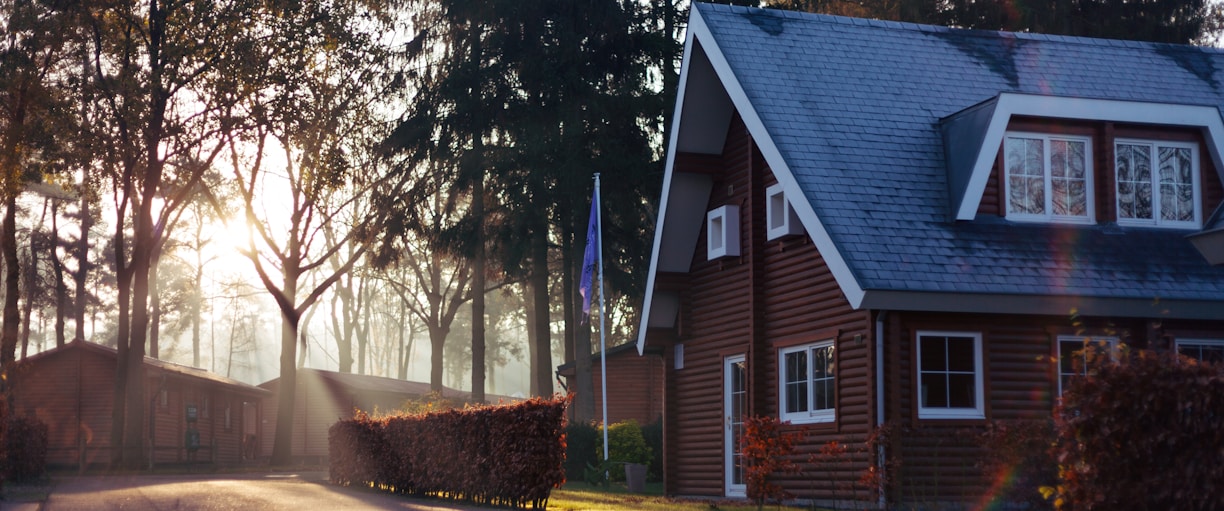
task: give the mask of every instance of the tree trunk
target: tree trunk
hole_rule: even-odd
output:
[[[75,328],[74,341],[85,341],[84,329],[86,308],[88,304],[87,279],[89,270],[92,266],[89,260],[89,232],[93,225],[93,221],[87,189],[87,180],[82,182],[81,191],[80,216],[81,228],[80,237],[75,247],[75,257],[78,263],[78,270],[72,274],[75,281],[75,295],[74,312]]]
[[[40,220],[36,229],[30,229],[29,240],[29,258],[28,265],[21,270],[24,279],[25,299],[22,304],[19,314],[21,321],[21,327],[19,337],[22,359],[27,356],[29,340],[31,333],[31,325],[34,296],[42,291],[38,289],[37,274],[39,267],[39,244],[36,240],[36,230],[40,230],[45,223],[47,207],[51,200],[46,199]]]
[[[126,243],[124,220],[125,211],[121,209],[115,226],[114,245],[115,252],[118,307],[117,330],[115,342],[117,351],[112,413],[111,446],[111,467],[118,467],[122,464],[126,413],[126,392],[128,376],[128,359],[131,324],[130,310],[132,271],[125,263],[126,259],[125,249]]]
[[[5,294],[3,310],[3,324],[0,328],[0,369],[6,374],[11,365],[15,361],[20,321],[18,300],[20,296],[20,268],[18,260],[16,237],[16,211],[17,207],[15,194],[10,194],[6,199],[6,210],[0,229],[1,243],[4,261],[5,283]]]
[[[429,331],[431,350],[431,365],[430,382],[431,390],[440,392],[443,387],[443,355],[444,345],[450,328],[437,325],[429,325]]]
[[[280,378],[278,386],[277,413],[277,420],[272,457],[270,463],[274,466],[282,466],[290,463],[292,454],[292,436],[293,431],[297,368],[295,364],[298,328],[298,317],[295,311],[286,309],[282,306],[282,314],[283,318],[281,339]],[[296,303],[298,268],[291,266],[285,269],[282,291],[289,303]]]
[[[486,331],[485,314],[486,264],[484,208],[484,173],[481,169],[473,184],[472,214],[477,220],[475,247],[477,251],[473,260],[471,292],[472,292],[471,320],[472,332],[471,339],[472,361],[471,386],[472,400],[477,403],[485,403],[486,371]]]
[[[533,377],[536,382],[538,396],[549,397],[553,392],[553,378],[554,370],[551,360],[551,337],[550,333],[548,283],[548,254],[547,221],[540,221],[532,232],[531,247],[531,280],[532,300],[535,304],[531,323],[531,328],[536,331],[535,343],[536,371]]]
[[[50,258],[54,276],[56,310],[55,323],[56,347],[63,347],[65,343],[65,318],[68,306],[67,286],[64,280],[64,266],[58,255],[58,249],[60,241],[58,230],[58,207],[53,204],[52,209],[52,225]]]
[[[160,359],[159,343],[160,335],[160,324],[162,313],[160,295],[159,266],[160,264],[160,249],[151,257],[151,263],[149,272],[150,304],[150,324],[148,334],[148,356],[155,359]]]

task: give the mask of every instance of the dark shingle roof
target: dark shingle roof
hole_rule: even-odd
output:
[[[1079,296],[1113,298],[1224,300],[1224,269],[1209,266],[1184,238],[1188,231],[1125,227],[1109,224],[1090,226],[1038,225],[983,218],[970,222],[950,221],[947,175],[939,120],[1006,92],[1064,97],[1137,101],[1220,107],[1224,102],[1219,70],[1224,67],[1224,52],[1211,48],[1056,36],[978,31],[718,5],[694,4],[751,104],[860,285],[866,290]]]

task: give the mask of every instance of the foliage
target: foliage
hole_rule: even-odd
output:
[[[771,7],[867,18],[873,18],[991,30],[1028,31],[1041,33],[1186,44],[1204,41],[1220,28],[1224,15],[1219,5],[1207,0],[1056,0],[1052,1],[1012,0],[771,0],[765,3]]]
[[[614,423],[608,426],[608,461],[617,464],[632,463],[649,464],[653,458],[653,452],[647,444],[641,428],[633,418],[625,421]],[[596,443],[596,457],[602,460],[603,446],[603,439],[602,430],[599,430]],[[617,470],[613,469],[608,472],[613,481],[624,481],[624,470]]]
[[[798,466],[788,458],[794,451],[794,446],[800,438],[799,432],[786,432],[781,429],[784,424],[771,416],[746,417],[743,423],[743,432],[740,440],[744,478],[747,488],[747,496],[758,504],[758,509],[768,500],[782,501],[793,496],[770,479],[776,472],[797,472]]]
[[[549,400],[538,398],[510,405],[488,406],[411,415],[398,415],[374,420],[362,414],[351,420],[337,422],[329,432],[330,476],[333,483],[345,485],[371,485],[377,488],[402,494],[460,499],[483,505],[542,508],[546,506],[550,492],[564,483],[565,432],[563,428],[567,399],[560,398]]]
[[[6,462],[4,479],[12,481],[25,481],[40,478],[45,471],[48,446],[48,426],[37,419],[17,416],[12,416],[7,421],[7,431],[4,437],[4,458]]]
[[[1220,367],[1149,351],[1141,351],[1120,359],[1117,364],[1103,364],[1092,377],[1076,378],[1064,392],[1055,416],[1056,452],[1059,469],[1059,485],[1042,489],[1049,496],[1054,497],[1057,509],[1092,510],[1189,509],[1224,509],[1224,464],[1220,463],[1220,448],[1224,440],[1224,378]]]
[[[648,447],[654,455],[650,461],[648,471],[648,480],[655,481],[663,481],[663,423],[662,418],[659,418],[649,424],[642,426],[641,431]]]
[[[1040,488],[1056,484],[1058,475],[1057,462],[1053,453],[1054,435],[1053,422],[1048,419],[1034,420],[991,420],[979,437],[979,442],[985,452],[978,466],[997,484],[990,492],[997,500],[1027,505],[1029,509],[1048,509],[1049,503],[1040,492]]]
[[[464,404],[458,400],[446,397],[441,392],[431,391],[431,392],[417,399],[410,399],[405,401],[402,405],[399,411],[403,414],[412,415],[416,415],[458,408],[462,408]]]
[[[566,453],[566,474],[568,480],[586,480],[586,467],[597,465],[602,457],[597,451],[601,441],[601,430],[594,422],[581,422],[575,421],[567,424],[566,429],[567,446]]]

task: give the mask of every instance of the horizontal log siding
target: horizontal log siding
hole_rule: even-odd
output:
[[[673,370],[668,357],[668,464],[668,494],[716,496],[724,495],[723,360],[729,355],[748,354],[755,324],[758,347],[749,363],[753,413],[778,417],[778,345],[827,340],[822,332],[840,332],[837,343],[838,422],[790,427],[804,435],[794,459],[804,467],[800,473],[779,475],[778,482],[801,498],[825,500],[854,498],[849,487],[875,459],[861,447],[871,427],[869,385],[872,377],[868,363],[870,332],[866,313],[852,310],[808,235],[765,241],[765,187],[777,182],[753,147],[743,124],[735,118],[724,147],[721,172],[713,172],[714,184],[708,209],[731,203],[741,207],[741,257],[707,261],[705,231],[703,225],[690,273],[682,295],[680,341],[685,345],[684,369]],[[854,447],[845,459],[832,463],[807,464],[826,442],[837,441]],[[708,164],[709,159],[691,158],[690,165]],[[865,489],[856,497],[870,498]]]
[[[608,422],[612,424],[632,419],[640,425],[650,424],[662,417],[662,401],[663,359],[658,355],[650,353],[640,356],[634,351],[605,359],[610,377],[607,384],[611,397],[607,405]],[[593,361],[592,366],[596,412],[601,413],[603,400],[601,380],[602,372],[599,361]]]
[[[888,386],[899,390],[899,400],[890,402],[888,417],[899,433],[893,444],[893,456],[899,457],[898,485],[892,497],[918,503],[980,499],[989,489],[989,483],[977,468],[983,454],[976,442],[986,421],[942,421],[918,420],[913,388],[915,384],[913,352],[916,332],[922,330],[981,332],[986,366],[985,378],[988,420],[1032,419],[1049,417],[1054,405],[1057,389],[1054,341],[1061,335],[1113,335],[1134,349],[1167,349],[1171,338],[1181,332],[1209,338],[1224,338],[1224,321],[1193,321],[1061,316],[983,315],[892,312],[889,316],[886,353],[889,365],[897,368],[889,374]]]

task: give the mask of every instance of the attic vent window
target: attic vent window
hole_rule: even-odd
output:
[[[802,234],[803,230],[799,220],[784,192],[782,184],[778,183],[768,187],[766,191],[767,205],[767,222],[768,228],[767,239],[772,240],[791,235]]]
[[[734,205],[725,205],[707,212],[707,245],[708,259],[712,260],[723,257],[740,256],[739,213],[739,207]]]
[[[1029,133],[1008,133],[1004,145],[1005,182],[1008,218],[1013,220],[1068,223],[1091,223],[1093,218],[1092,177],[1090,139],[1085,137],[1058,136]]]

